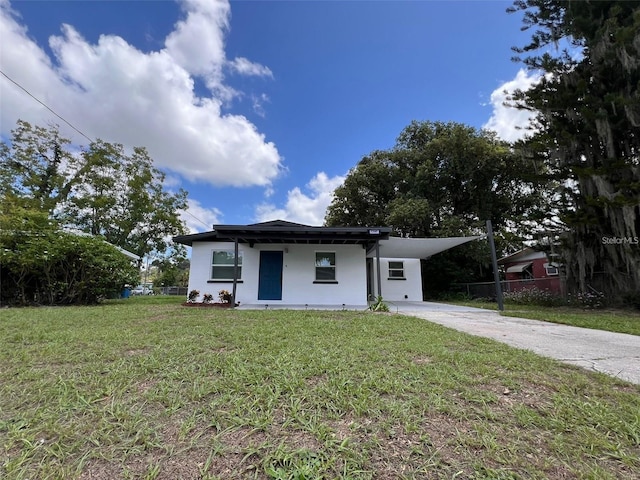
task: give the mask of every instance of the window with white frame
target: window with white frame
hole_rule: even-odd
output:
[[[235,256],[233,250],[215,250],[212,254],[211,280],[227,280],[232,281],[234,277],[234,260]],[[242,252],[239,252],[238,259],[238,279],[242,279]]]
[[[404,261],[389,261],[389,279],[405,279],[404,270]]]
[[[335,252],[315,252],[315,280],[318,282],[335,282],[336,278],[336,256]]]
[[[550,276],[554,276],[559,274],[559,271],[557,265],[546,263],[545,262],[544,266],[546,273],[546,275]]]

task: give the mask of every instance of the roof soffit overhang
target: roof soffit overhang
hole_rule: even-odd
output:
[[[381,257],[386,258],[410,258],[427,259],[434,255],[469,242],[486,238],[483,236],[471,236],[467,237],[427,238],[409,238],[391,237],[380,242],[379,252]],[[373,257],[376,253],[370,252],[368,256]]]
[[[175,242],[191,246],[196,242],[215,242],[236,241],[250,245],[270,243],[281,244],[359,244],[369,250],[375,245],[376,241],[388,239],[392,229],[386,227],[314,227],[295,224],[277,225],[257,224],[255,225],[215,225],[213,231],[196,234],[173,237]]]

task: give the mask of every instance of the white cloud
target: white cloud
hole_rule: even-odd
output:
[[[323,225],[326,210],[333,199],[334,190],[344,182],[345,176],[336,176],[329,178],[324,172],[319,172],[306,186],[309,193],[305,194],[298,186],[288,192],[286,205],[282,208],[277,208],[274,204],[263,203],[256,208],[256,221],[261,222],[279,219],[310,225]]]
[[[221,223],[222,213],[218,208],[204,208],[198,200],[188,199],[188,211],[186,212],[182,211],[180,217],[186,223],[189,233],[195,233],[209,231],[211,230],[213,225]]]
[[[146,146],[158,167],[168,169],[185,178],[215,185],[246,186],[269,186],[282,170],[282,160],[274,144],[266,139],[248,119],[241,115],[221,114],[221,105],[239,93],[224,82],[223,69],[228,62],[225,58],[224,37],[229,27],[230,6],[226,1],[205,2],[188,1],[183,4],[185,17],[165,39],[165,48],[147,53],[140,51],[116,35],[102,35],[96,44],[89,44],[73,26],[62,25],[62,35],[50,37],[49,44],[56,58],[51,58],[28,35],[27,29],[12,12],[8,0],[0,0],[0,44],[4,45],[0,62],[5,73],[90,137],[123,144],[127,147]],[[59,123],[63,134],[84,145],[88,142],[5,78],[0,78],[2,89],[0,116],[1,135],[6,136],[19,118],[40,125]],[[210,93],[206,96],[197,96],[194,87],[196,77],[203,80]],[[247,60],[247,66],[262,67]]]
[[[182,186],[182,182],[180,178],[174,175],[165,175],[164,181],[163,182],[163,186],[169,189],[176,189],[176,190]]]
[[[186,14],[186,18],[176,23],[174,31],[169,34],[165,42],[167,50],[176,63],[192,74],[201,75],[209,75],[214,82],[213,87],[221,81],[221,70],[225,60],[224,43],[224,37],[229,28],[230,5],[223,1],[212,1],[206,2],[190,0],[186,0],[181,5]]]
[[[238,57],[228,63],[232,70],[238,73],[243,75],[254,76],[261,76],[273,78],[273,74],[271,70],[267,67],[257,63],[252,62],[244,57]]]
[[[533,73],[529,76],[525,70],[520,69],[514,79],[506,82],[492,92],[491,97],[491,104],[493,107],[493,114],[483,128],[497,132],[498,136],[504,140],[512,142],[523,138],[527,133],[526,128],[534,114],[529,111],[506,106],[504,104],[510,94],[517,90],[527,90],[539,81],[540,76]]]
[[[253,109],[255,113],[262,117],[265,117],[266,113],[263,105],[271,99],[264,93],[258,96],[254,95],[252,97]]]

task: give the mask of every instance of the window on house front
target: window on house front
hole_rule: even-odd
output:
[[[315,277],[316,281],[323,282],[336,281],[336,263],[335,252],[316,252],[315,257]]]
[[[389,279],[405,279],[404,270],[404,261],[389,261]]]
[[[234,277],[234,259],[235,255],[233,250],[219,250],[213,252],[212,258],[211,277],[212,280],[228,280],[232,281]],[[238,279],[242,279],[242,253],[239,251],[238,262]]]

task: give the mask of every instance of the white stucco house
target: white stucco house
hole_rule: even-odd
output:
[[[380,295],[387,301],[423,301],[420,259],[479,237],[463,237],[444,239],[408,239],[390,238],[391,229],[387,227],[316,227],[278,220],[250,225],[215,225],[212,231],[174,237],[174,242],[192,247],[188,290],[198,290],[200,294],[211,293],[215,299],[220,290],[228,290],[236,301],[244,305],[328,305],[367,306],[368,301]]]

